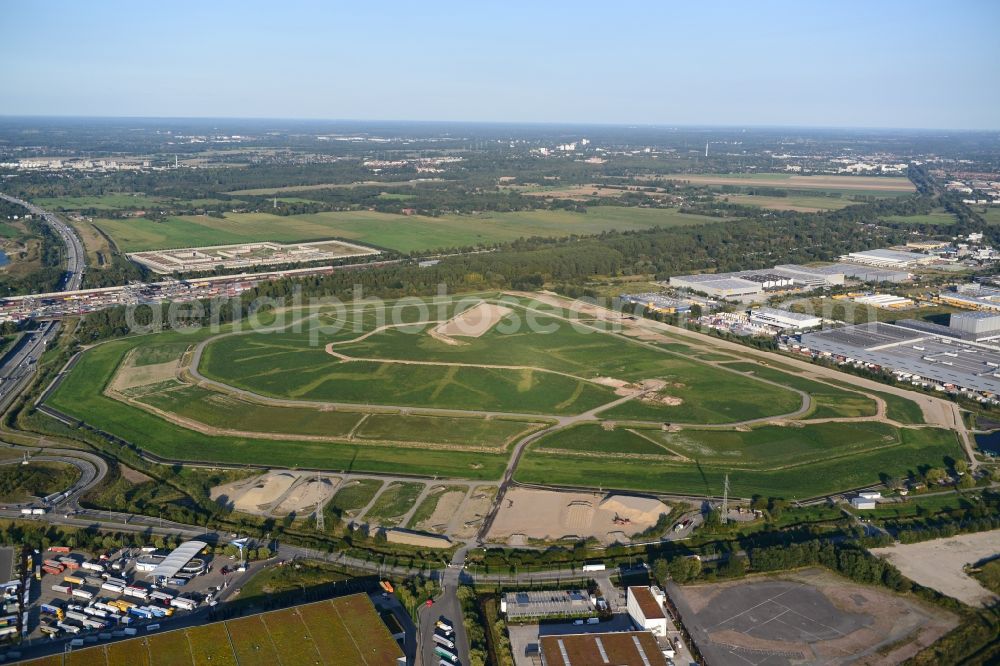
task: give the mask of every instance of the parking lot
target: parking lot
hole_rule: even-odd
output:
[[[30,605],[28,609],[28,642],[25,647],[61,639],[89,643],[156,630],[182,626],[184,619],[211,607],[221,599],[232,595],[238,588],[237,577],[243,581],[249,573],[237,572],[239,562],[226,556],[197,555],[205,563],[201,573],[179,572],[172,582],[158,585],[150,578],[150,572],[137,569],[136,562],[152,554],[138,549],[124,549],[99,559],[83,551],[60,552],[46,551],[37,556],[39,566],[31,582]],[[54,563],[64,564],[64,570],[54,573]],[[129,587],[121,589],[124,582]]]

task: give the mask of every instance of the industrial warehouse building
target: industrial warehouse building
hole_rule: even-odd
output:
[[[949,327],[956,331],[967,335],[972,339],[978,341],[992,339],[1000,336],[1000,314],[985,312],[975,312],[971,313],[958,313],[950,315]]]
[[[841,261],[845,261],[859,263],[884,268],[903,269],[928,264],[938,260],[936,256],[914,252],[886,249],[876,249],[850,253],[841,257]]]
[[[669,282],[671,287],[704,293],[712,297],[727,299],[738,299],[761,296],[765,290],[761,283],[737,277],[728,274],[702,274],[670,277]]]
[[[811,267],[792,264],[776,265],[773,269],[743,271],[724,273],[684,275],[671,277],[668,284],[672,287],[700,292],[716,298],[737,299],[760,296],[768,291],[795,289],[813,289],[844,284],[845,274],[840,265]],[[859,267],[848,267],[849,273]]]
[[[866,363],[890,370],[906,378],[934,382],[947,387],[961,388],[991,394],[1000,394],[1000,349],[985,343],[963,340],[960,331],[926,322],[900,322],[894,325],[880,322],[864,324],[802,334],[801,344],[813,352],[840,360]]]
[[[823,321],[822,317],[765,307],[750,310],[749,317],[751,323],[773,327],[783,330],[792,329],[803,329],[816,328],[822,325]]]

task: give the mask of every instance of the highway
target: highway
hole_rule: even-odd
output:
[[[37,330],[26,332],[12,350],[5,355],[0,363],[0,413],[4,413],[30,382],[36,368],[36,363],[58,334],[59,326],[57,322],[41,323]],[[82,243],[79,238],[69,226],[54,215],[27,202],[0,193],[0,198],[9,202],[24,206],[30,213],[41,217],[63,241],[66,247],[67,268],[60,285],[62,290],[75,290],[81,287],[85,268],[85,255]]]
[[[66,274],[60,286],[61,291],[71,291],[81,289],[85,267],[85,251],[81,241],[72,228],[55,215],[23,200],[0,193],[0,199],[23,206],[33,215],[40,216],[55,232],[65,244],[67,261]]]

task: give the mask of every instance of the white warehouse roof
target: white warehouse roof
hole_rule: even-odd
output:
[[[150,574],[151,577],[162,577],[169,578],[173,577],[186,565],[208,546],[207,542],[197,541],[188,541],[183,543],[171,552]]]

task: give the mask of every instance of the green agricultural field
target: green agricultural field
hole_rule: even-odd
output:
[[[721,194],[720,197],[732,204],[746,205],[777,210],[783,210],[803,212],[814,212],[836,210],[858,203],[848,198],[824,196],[792,195],[785,197],[757,195],[749,195]]]
[[[160,197],[152,197],[124,193],[93,196],[81,196],[36,198],[31,202],[42,208],[60,210],[81,210],[85,209],[106,210],[141,210],[155,207],[166,200]]]
[[[836,175],[799,175],[788,173],[746,173],[742,174],[675,174],[663,177],[673,180],[684,181],[693,185],[709,186],[766,187],[792,191],[802,190],[819,191],[850,196],[868,196],[887,197],[911,194],[915,191],[913,184],[905,177],[860,176]]]
[[[988,225],[993,226],[1000,225],[1000,206],[990,206],[983,210],[981,214],[987,222]]]
[[[918,225],[948,226],[955,224],[957,220],[955,215],[939,208],[928,214],[922,215],[902,216],[900,215],[888,216],[884,218],[887,222]]]
[[[365,513],[364,518],[367,522],[373,522],[385,526],[393,526],[398,524],[400,517],[410,510],[424,488],[424,484],[418,483],[393,483],[383,490],[369,510]]]
[[[709,217],[682,214],[675,210],[616,207],[590,207],[586,213],[540,210],[472,215],[447,215],[438,217],[406,216],[366,211],[332,212],[287,216],[278,216],[265,213],[227,213],[224,219],[207,216],[182,216],[156,221],[140,218],[94,220],[95,225],[114,239],[119,248],[127,252],[146,250],[263,241],[291,242],[337,238],[357,241],[404,252],[418,252],[436,249],[496,243],[534,236],[558,237],[599,233],[608,230],[633,230],[653,227],[701,224],[717,221]]]
[[[515,478],[522,482],[592,487],[598,478],[602,487],[627,490],[722,495],[724,475],[729,474],[732,496],[747,497],[757,494],[795,499],[803,499],[880,482],[880,475],[904,477],[926,466],[940,466],[945,457],[960,458],[963,454],[956,437],[951,431],[929,428],[900,430],[877,423],[838,423],[794,428],[759,428],[748,432],[687,430],[679,433],[649,432],[663,436],[665,445],[687,456],[699,456],[691,461],[633,459],[616,453],[612,443],[607,455],[545,452],[546,438],[531,446],[518,467]]]

